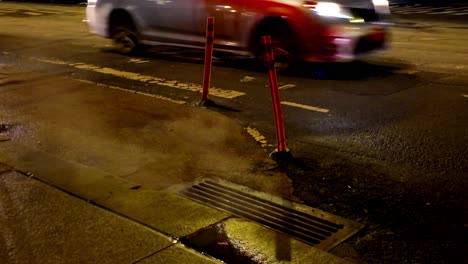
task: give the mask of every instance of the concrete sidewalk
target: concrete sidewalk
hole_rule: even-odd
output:
[[[215,177],[288,199],[293,200],[291,182],[284,174],[262,171],[273,166],[267,155],[238,123],[210,110],[175,103],[60,77],[52,71],[27,73],[0,67],[0,122],[3,126],[0,132],[0,189],[0,209],[5,213],[1,219],[3,241],[0,245],[0,257],[12,263],[146,263],[215,263],[219,261],[183,246],[178,240],[204,228],[221,223],[231,237],[236,237],[241,248],[248,248],[252,258],[270,263],[347,263],[342,259],[254,223],[182,198],[169,190],[176,185],[190,182],[200,177]],[[289,241],[284,246],[277,241]]]
[[[4,263],[135,263],[140,261],[144,263],[220,263],[214,259],[204,256],[173,241],[171,237],[162,234],[152,229],[101,208],[97,207],[36,180],[31,179],[0,165],[0,236],[0,260]]]

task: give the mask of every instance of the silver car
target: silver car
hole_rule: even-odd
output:
[[[262,56],[261,36],[271,35],[276,59],[286,65],[295,60],[327,62],[350,61],[374,51],[384,49],[388,40],[390,14],[388,0],[341,0],[319,1],[287,0],[89,0],[86,13],[89,27],[91,31],[101,36],[113,39],[122,54],[135,52],[141,45],[156,45],[160,44],[193,48],[204,48],[206,20],[210,16],[215,17],[215,36],[214,49],[248,56]]]

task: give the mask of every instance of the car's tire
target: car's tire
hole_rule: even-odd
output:
[[[132,24],[116,24],[111,26],[111,37],[113,41],[115,50],[121,54],[128,55],[132,55],[138,53],[140,50],[141,46],[138,38],[138,34],[135,28]]]
[[[258,32],[256,38],[256,56],[260,63],[264,66],[264,46],[262,41],[262,37],[269,35],[271,38],[272,48],[274,55],[275,67],[277,71],[281,72],[285,72],[291,69],[293,65],[297,62],[297,45],[295,36],[288,25],[284,21],[276,20],[277,21],[270,22],[263,25]]]

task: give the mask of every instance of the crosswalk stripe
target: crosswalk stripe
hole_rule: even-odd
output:
[[[47,63],[58,65],[64,65],[73,67],[82,70],[90,71],[113,76],[146,83],[154,84],[167,87],[189,91],[196,92],[201,92],[202,88],[200,85],[192,83],[188,83],[175,80],[167,80],[163,78],[136,73],[132,72],[122,71],[115,69],[106,67],[102,67],[90,64],[80,63],[74,63],[58,60],[35,58],[32,59],[42,62]],[[245,93],[237,91],[220,89],[221,88],[210,87],[210,95],[223,98],[232,99],[241,96],[245,95]]]

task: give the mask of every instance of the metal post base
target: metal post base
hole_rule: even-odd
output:
[[[277,162],[287,162],[291,161],[293,157],[291,153],[288,148],[286,151],[279,151],[276,149],[271,153],[269,154],[270,158]]]

